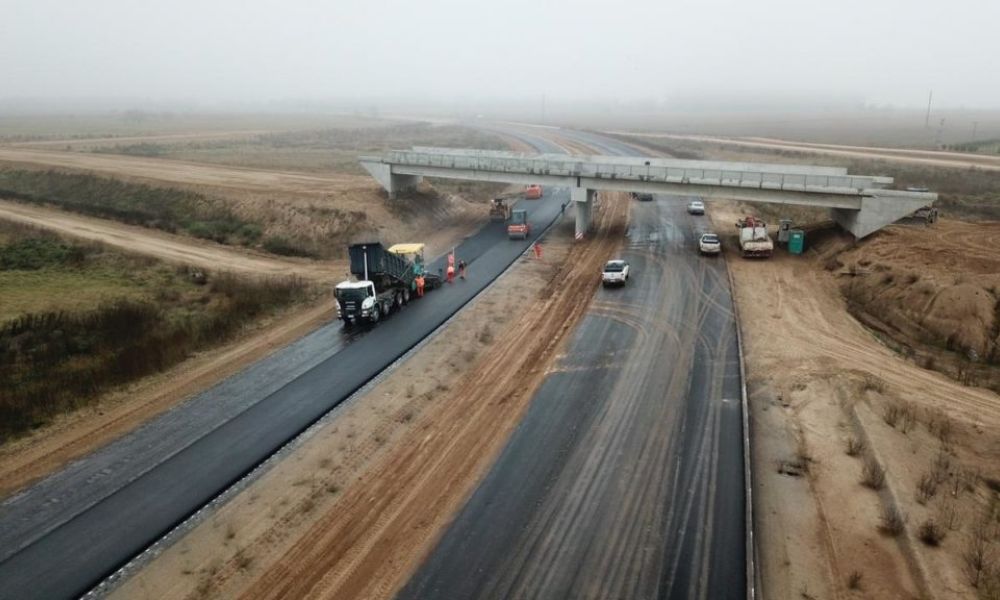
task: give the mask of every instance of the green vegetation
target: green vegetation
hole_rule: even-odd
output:
[[[38,204],[51,204],[70,211],[163,230],[173,233],[181,231],[193,236],[227,244],[251,245],[257,242],[262,232],[260,225],[244,221],[229,210],[203,194],[169,187],[156,187],[86,174],[10,169],[0,169],[0,195]]]
[[[171,267],[146,258],[129,256],[98,245],[81,245],[32,228],[0,223],[0,348],[0,441],[42,425],[58,413],[80,407],[112,388],[169,368],[193,353],[231,338],[256,318],[306,298],[310,290],[297,278],[247,279],[223,273],[195,277],[185,268]]]

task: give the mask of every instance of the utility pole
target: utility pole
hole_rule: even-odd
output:
[[[976,137],[978,125],[978,121],[974,121],[973,123],[972,134],[972,140],[973,144],[976,140]]]
[[[543,92],[541,102],[541,120],[542,124],[546,124],[546,96]]]
[[[933,90],[930,90],[929,94],[926,114],[925,119],[925,129],[929,128],[929,120],[931,108],[931,104],[933,95]]]

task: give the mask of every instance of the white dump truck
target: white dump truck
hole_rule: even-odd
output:
[[[767,232],[767,227],[765,222],[752,216],[748,216],[738,221],[735,226],[739,229],[739,241],[742,257],[770,257],[773,252],[773,243]]]

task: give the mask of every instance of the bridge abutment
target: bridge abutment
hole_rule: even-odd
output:
[[[861,239],[882,228],[910,215],[928,204],[925,199],[915,199],[907,198],[893,190],[886,190],[875,196],[861,198],[860,210],[839,209],[835,208],[831,210],[833,218],[842,228],[853,234],[856,238]]]
[[[376,180],[387,191],[389,199],[395,199],[400,192],[411,191],[415,189],[422,179],[420,175],[405,175],[393,173],[391,165],[382,163],[361,161],[361,164]]]

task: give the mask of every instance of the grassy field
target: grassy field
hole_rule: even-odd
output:
[[[310,297],[312,291],[296,278],[256,280],[221,273],[192,273],[186,268],[165,265],[154,260],[116,252],[99,245],[84,245],[35,229],[0,221],[0,441],[41,425],[60,412],[81,406],[110,389],[175,365],[195,351],[216,345],[234,336],[255,319]]]
[[[70,146],[75,150],[172,159],[232,166],[308,172],[327,172],[364,175],[364,171],[357,162],[357,156],[369,153],[376,153],[387,148],[404,148],[415,145],[465,147],[488,149],[507,149],[506,145],[494,135],[459,126],[415,123],[411,124],[295,130],[260,134],[239,138],[121,143],[83,144]]]
[[[185,134],[224,133],[239,131],[284,131],[288,130],[353,128],[389,126],[395,122],[361,115],[315,114],[302,113],[268,114],[186,113],[126,110],[110,112],[48,115],[0,115],[0,143],[31,142],[61,140],[76,140],[81,141],[98,138]]]

